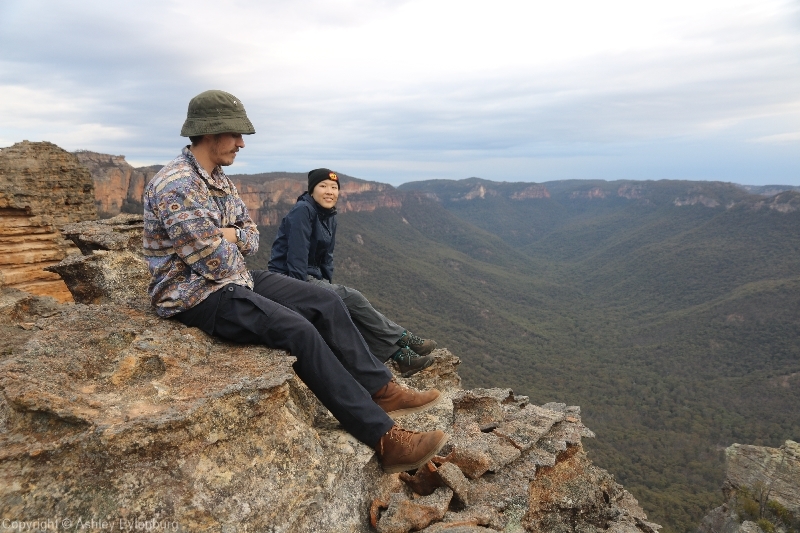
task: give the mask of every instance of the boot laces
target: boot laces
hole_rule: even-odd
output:
[[[417,356],[411,349],[406,346],[402,346],[398,351],[392,358],[399,363],[404,364],[410,364],[411,360]]]
[[[393,427],[389,434],[389,438],[399,443],[402,447],[409,448],[411,447],[411,441],[415,433],[415,432],[402,428],[398,426],[393,426]]]
[[[415,433],[415,432],[402,428],[396,425],[395,425],[387,432],[386,437],[399,443],[401,447],[411,449],[411,441]],[[379,453],[382,458],[384,454],[384,438],[381,438],[379,442]]]
[[[405,339],[408,345],[420,345],[424,343],[424,339],[414,334],[410,333],[406,336],[409,337]]]
[[[409,348],[415,345],[422,345],[425,341],[424,339],[406,330],[401,336],[399,340],[395,343],[404,348]]]

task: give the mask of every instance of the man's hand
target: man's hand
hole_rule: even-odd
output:
[[[231,228],[227,227],[225,228],[221,228],[222,233],[225,240],[232,243],[236,243],[237,241],[236,232],[236,228]]]

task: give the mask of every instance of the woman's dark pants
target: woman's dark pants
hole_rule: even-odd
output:
[[[342,300],[333,292],[287,276],[266,271],[253,271],[254,289],[232,284],[227,285],[190,309],[174,317],[188,326],[197,327],[210,334],[235,342],[257,344],[290,352],[298,360],[292,365],[300,378],[349,433],[367,445],[374,446],[394,423],[370,397],[390,381],[392,375],[386,366],[373,356],[352,321]]]

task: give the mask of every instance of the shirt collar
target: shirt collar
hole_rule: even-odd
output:
[[[199,175],[210,185],[222,190],[230,194],[230,189],[227,177],[220,166],[216,166],[210,176],[208,173],[199,163],[190,149],[190,145],[188,145],[182,149],[182,154]]]

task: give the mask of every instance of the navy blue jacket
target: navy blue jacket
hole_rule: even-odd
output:
[[[283,274],[297,279],[306,280],[310,274],[313,278],[332,280],[334,268],[333,261],[336,227],[336,208],[326,209],[315,202],[308,192],[299,197],[296,204],[283,219],[272,247],[270,260],[268,264],[269,271]]]

